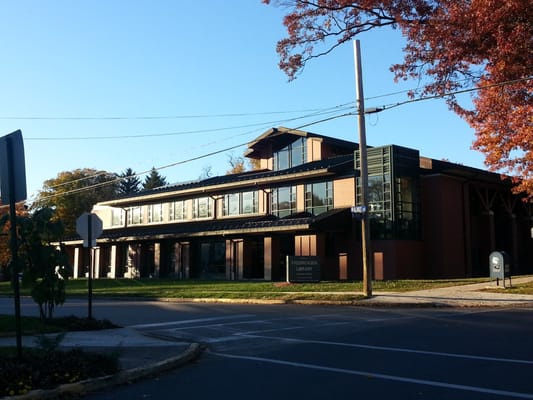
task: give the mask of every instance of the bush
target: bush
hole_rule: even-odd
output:
[[[66,351],[57,350],[49,351],[41,349],[25,349],[20,360],[16,355],[16,349],[8,349],[3,351],[2,362],[0,369],[0,397],[18,395],[23,394],[35,389],[50,389],[58,386],[58,385],[116,373],[119,369],[119,363],[118,354],[106,354],[86,352],[80,349],[74,349]]]
[[[69,316],[45,321],[44,327],[57,331],[63,332],[56,336],[50,335],[37,336],[38,349],[24,348],[22,358],[18,359],[16,348],[0,348],[0,397],[18,395],[37,389],[49,389],[65,383],[71,383],[82,380],[116,373],[119,369],[119,360],[118,353],[106,354],[87,352],[81,349],[60,350],[59,347],[66,331],[83,331],[115,328],[119,327],[108,320],[100,320]]]

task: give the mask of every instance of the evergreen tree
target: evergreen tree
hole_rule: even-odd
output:
[[[140,187],[141,183],[140,179],[136,175],[136,174],[131,168],[127,168],[124,172],[119,175],[120,180],[118,184],[117,193],[120,195],[127,195],[136,193],[140,191]]]
[[[154,166],[151,170],[150,174],[146,176],[144,181],[143,184],[143,189],[147,190],[149,189],[153,189],[158,187],[165,186],[167,183],[165,177],[161,176]]]

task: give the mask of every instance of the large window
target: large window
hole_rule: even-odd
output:
[[[395,179],[395,194],[396,198],[395,207],[395,211],[397,218],[396,231],[398,238],[419,238],[419,233],[418,198],[418,187],[415,180],[411,177],[401,177]]]
[[[310,213],[314,215],[318,215],[327,211],[333,208],[333,186],[331,181],[325,181],[327,182],[322,182],[310,184],[305,185],[305,210]]]
[[[258,196],[256,191],[251,191],[249,192],[236,193],[226,194],[223,198],[223,215],[227,216],[258,213]]]
[[[187,217],[187,210],[186,201],[184,200],[179,200],[173,202],[169,204],[169,219],[170,221],[179,220],[185,220]]]
[[[302,137],[285,147],[278,151],[273,153],[273,170],[281,170],[289,168],[303,164],[307,161],[307,152],[306,139]]]
[[[143,223],[142,214],[142,209],[141,205],[136,207],[132,207],[128,209],[128,225],[142,224]]]
[[[113,208],[112,211],[112,226],[123,226],[124,224],[124,210],[119,208]]]
[[[197,219],[200,218],[208,218],[212,217],[213,201],[210,197],[203,197],[201,198],[197,198],[192,200],[192,206],[193,204],[192,210],[193,218]]]
[[[291,186],[287,187],[276,188],[272,190],[272,213],[277,216],[281,218],[293,214],[296,210],[296,186]]]
[[[419,164],[419,158],[418,151],[396,146],[385,146],[368,149],[368,208],[372,238],[381,239],[420,239],[418,174]],[[362,204],[360,180],[358,177],[357,182],[357,204]],[[359,152],[356,152],[356,169],[360,168]]]
[[[226,194],[223,199],[223,215],[228,216],[235,215],[239,215],[240,213],[240,197],[238,193],[233,193],[229,194]]]
[[[152,204],[148,206],[148,223],[150,223],[161,222],[163,219],[162,206],[161,202],[156,204]]]

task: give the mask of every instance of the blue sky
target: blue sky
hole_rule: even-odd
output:
[[[339,106],[355,101],[353,48],[350,42],[325,57],[312,61],[295,81],[289,82],[277,65],[276,42],[286,35],[282,25],[283,9],[261,4],[260,0],[213,0],[201,2],[191,0],[35,1],[0,2],[0,136],[21,128],[24,139],[28,196],[30,200],[47,179],[55,178],[59,172],[84,167],[119,173],[129,167],[138,173],[173,164],[159,171],[171,183],[197,179],[207,166],[216,175],[227,172],[229,154],[240,156],[246,148],[239,145],[250,141],[271,127],[280,125],[293,128],[345,112]],[[448,110],[442,99],[404,105],[366,117],[367,143],[372,146],[395,144],[419,149],[422,155],[483,168],[483,155],[470,149],[474,134],[467,124]],[[416,87],[418,82],[394,83],[389,66],[402,60],[403,39],[398,31],[382,30],[360,36],[366,108],[406,101],[406,93],[380,97]],[[352,116],[312,125],[302,129],[347,140],[357,141],[357,120]],[[193,161],[188,160],[235,146],[233,150]],[[328,113],[317,115],[317,110],[333,110]]]

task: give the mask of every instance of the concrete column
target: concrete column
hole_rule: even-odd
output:
[[[234,261],[233,248],[233,244],[232,240],[228,239],[226,240],[225,241],[225,270],[226,280],[235,280],[234,273]]]
[[[272,279],[272,264],[273,260],[272,247],[272,238],[270,237],[264,237],[264,280],[269,281],[273,280]]]
[[[101,248],[97,247],[93,249],[93,278],[97,279],[101,277],[100,264],[100,249]]]
[[[190,277],[190,244],[189,242],[181,243],[182,247],[182,267],[184,275],[184,279],[189,279]]]
[[[73,262],[73,278],[79,278],[80,276],[80,263],[82,262],[80,254],[80,249],[79,247],[75,247],[74,251]]]
[[[242,240],[236,240],[238,241],[234,241],[234,261],[237,273],[237,279],[241,281],[244,277],[244,267],[243,263],[244,255],[244,241]]]
[[[117,247],[116,245],[112,245],[110,249],[109,266],[109,271],[107,275],[110,278],[117,278],[116,274],[117,254]]]
[[[154,246],[154,277],[160,277],[161,261],[161,243],[155,243]]]

